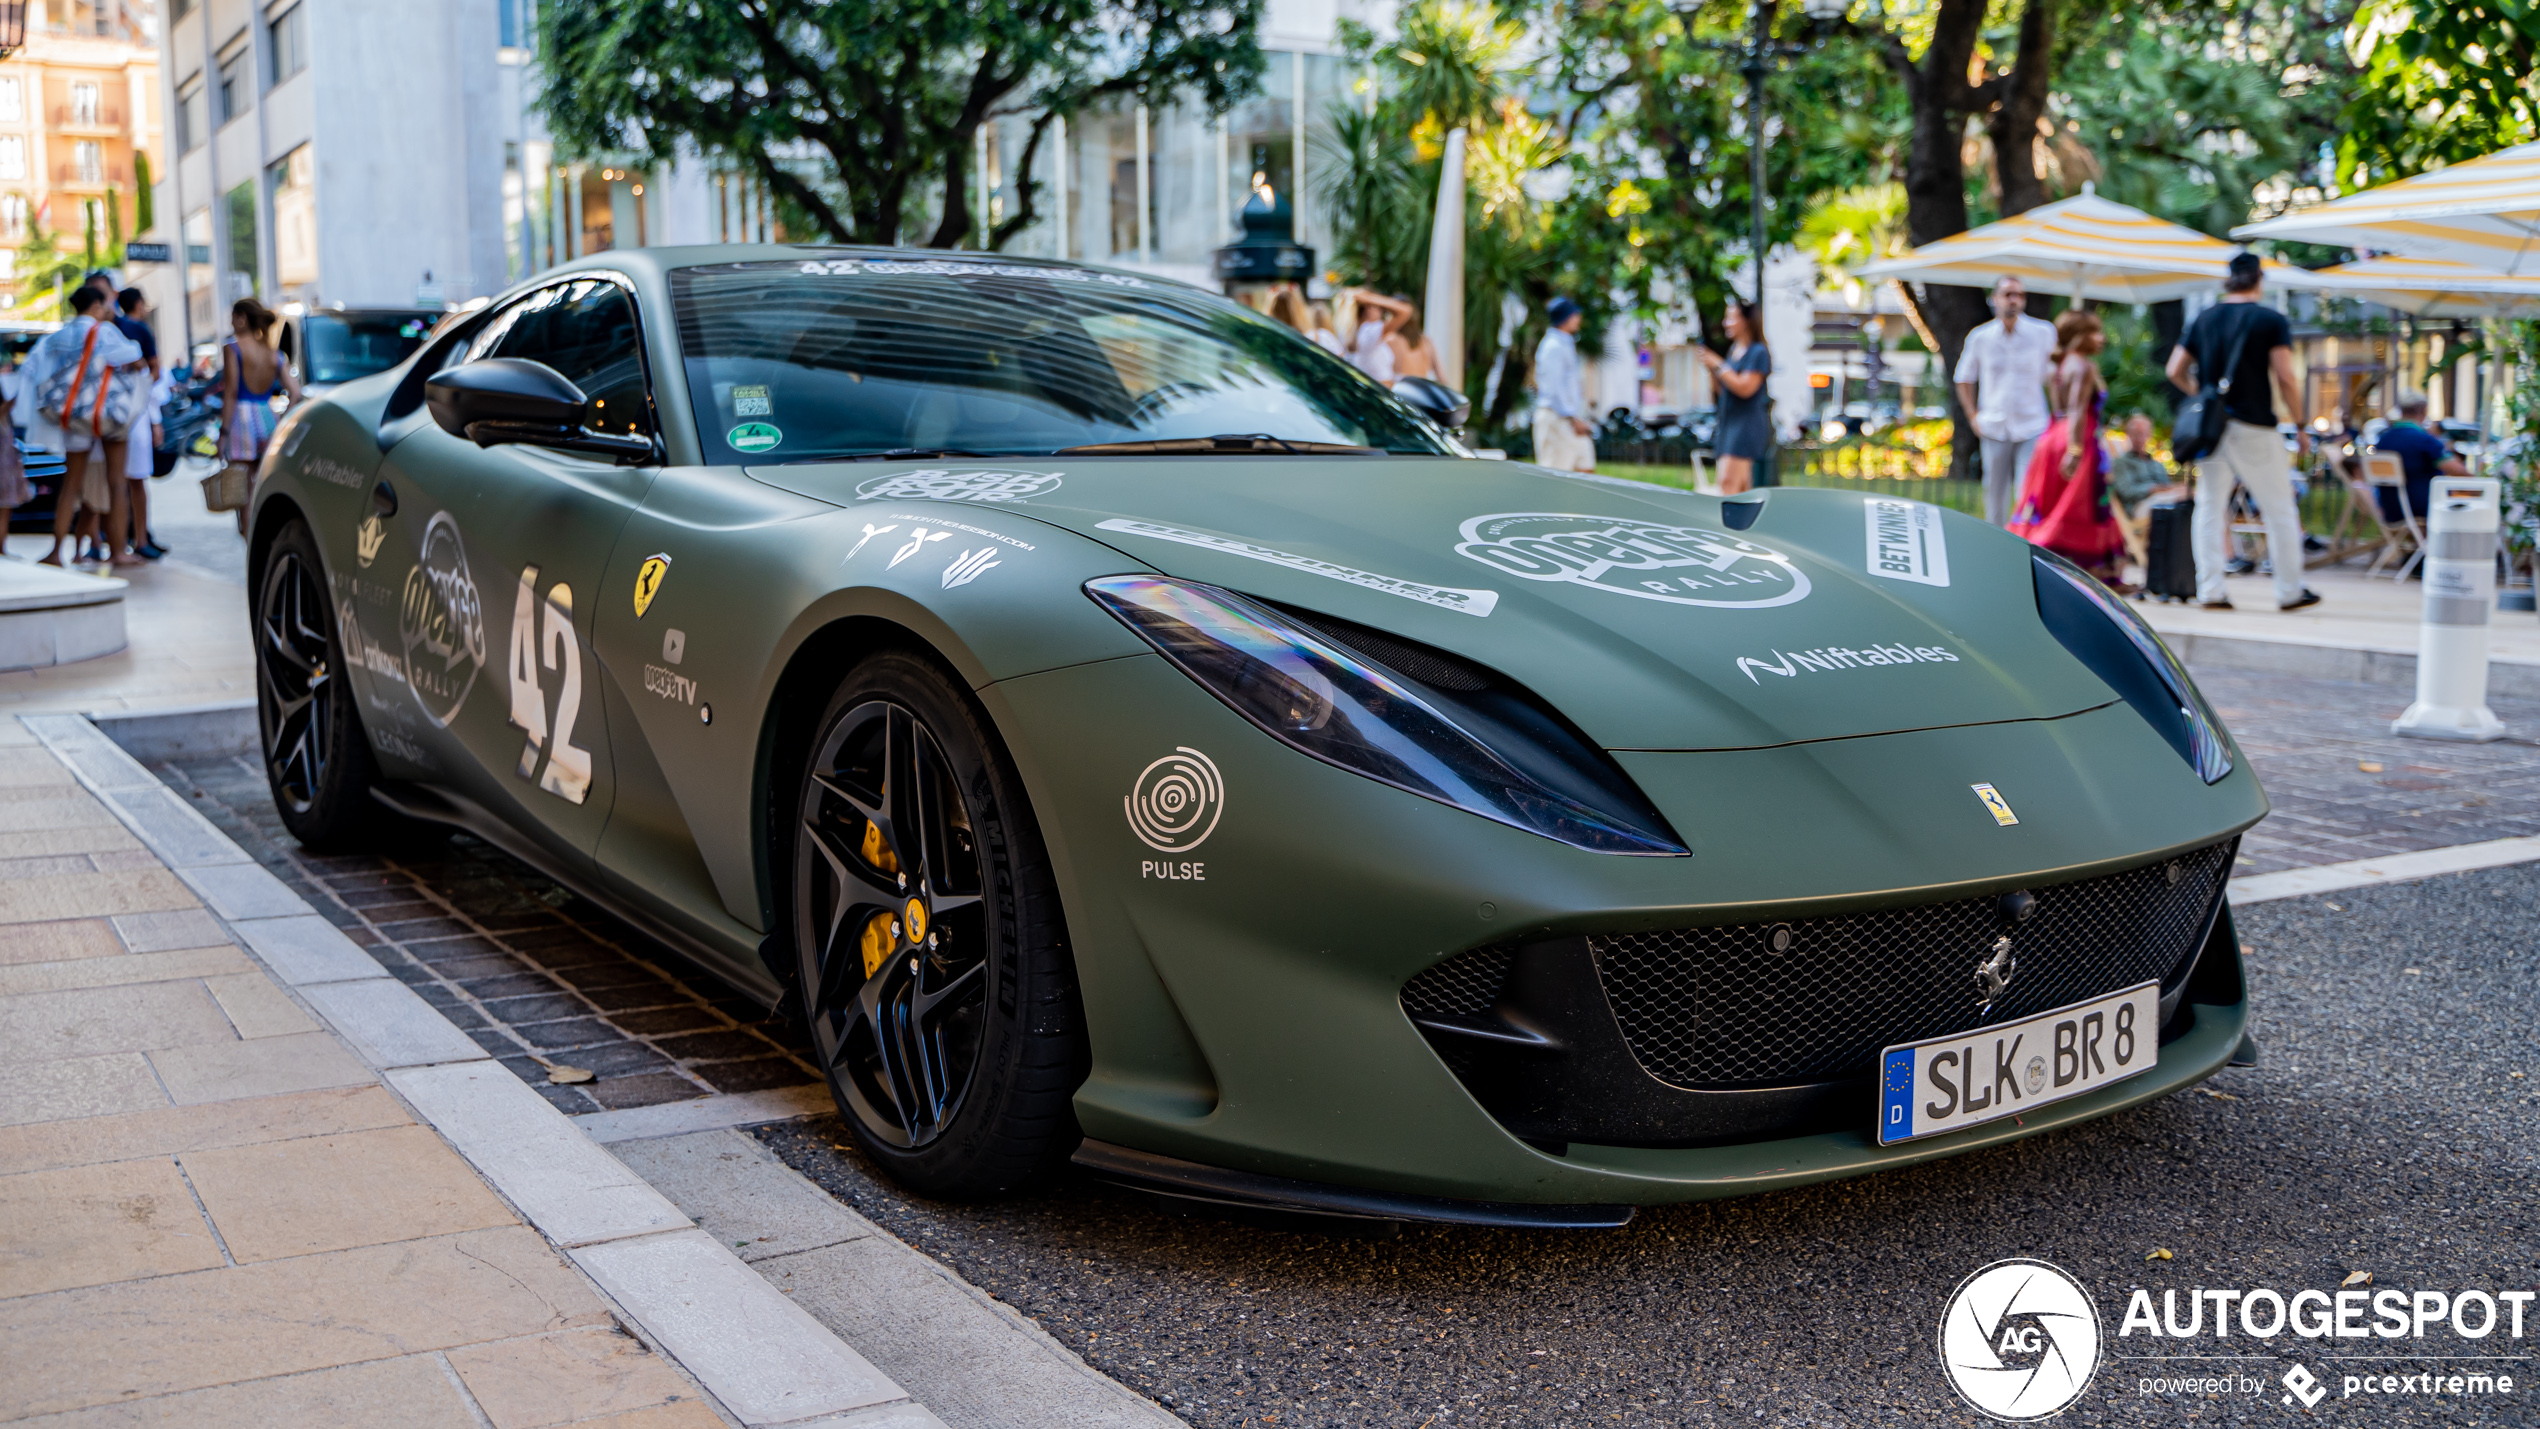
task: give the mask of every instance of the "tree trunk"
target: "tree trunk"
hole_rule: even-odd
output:
[[[2014,216],[2046,203],[2048,197],[2035,161],[2040,125],[2047,106],[2052,67],[2053,0],[2028,0],[2021,20],[2016,67],[2007,74],[2001,101],[1988,118],[1988,130],[1994,146],[2003,217]]]

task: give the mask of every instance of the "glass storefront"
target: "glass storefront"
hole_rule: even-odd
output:
[[[317,302],[319,281],[313,147],[304,143],[267,168],[273,217],[276,287],[284,301]]]

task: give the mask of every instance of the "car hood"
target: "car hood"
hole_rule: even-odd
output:
[[[1124,572],[1142,567],[1379,629],[1499,670],[1544,696],[1607,749],[1733,749],[2075,714],[2116,696],[2046,632],[2035,609],[2028,543],[1966,516],[1846,490],[1772,488],[1743,530],[1731,527],[1723,500],[1633,481],[1558,473],[1526,464],[1457,459],[1221,456],[815,464],[752,468],[755,480],[844,505],[934,503],[1043,521],[1122,551]]]

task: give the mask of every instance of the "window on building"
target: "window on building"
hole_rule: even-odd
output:
[[[278,84],[294,76],[307,65],[307,46],[304,4],[294,4],[270,17],[268,29],[270,83]]]
[[[105,183],[105,171],[102,144],[94,140],[78,140],[73,144],[75,176],[78,182],[89,185],[96,185]]]
[[[213,222],[211,209],[205,206],[186,216],[182,223],[184,278],[189,313],[194,332],[208,334],[220,327],[214,320]]]
[[[168,19],[171,24],[184,19],[195,9],[196,0],[169,0],[168,11]]]
[[[0,78],[0,120],[22,120],[24,116],[24,93],[22,82],[14,77]]]
[[[318,279],[318,258],[315,237],[314,161],[312,145],[302,144],[267,169],[273,227],[276,283],[282,297],[313,300]]]
[[[0,136],[0,179],[22,180],[28,177],[26,141],[21,135]]]
[[[18,192],[0,195],[0,234],[13,239],[21,239],[26,235],[30,213],[30,206],[26,197]]]
[[[100,87],[95,82],[75,82],[70,87],[70,122],[76,125],[93,126],[100,122],[101,106]]]
[[[240,117],[248,106],[252,95],[250,68],[251,52],[242,45],[219,60],[217,83],[221,124],[225,124]]]
[[[205,111],[206,92],[198,76],[176,94],[175,118],[175,135],[180,152],[191,152],[203,143],[209,132]]]
[[[522,9],[522,0],[498,0],[498,43],[504,47],[518,47],[523,44]]]
[[[230,189],[223,197],[227,234],[226,253],[227,287],[240,297],[258,292],[260,274],[256,182],[251,179]]]

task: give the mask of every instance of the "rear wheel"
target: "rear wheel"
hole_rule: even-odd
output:
[[[258,581],[254,623],[260,744],[277,811],[291,834],[313,849],[346,847],[389,822],[368,795],[377,773],[344,670],[342,649],[315,540],[306,522],[294,518],[275,536]]]
[[[870,656],[847,675],[825,708],[798,795],[792,896],[802,995],[816,1052],[857,1141],[900,1182],[932,1195],[994,1195],[1018,1187],[1072,1149],[1078,1137],[1069,1101],[1086,1068],[1081,1017],[1048,859],[1011,764],[963,688],[928,660],[904,651]]]

